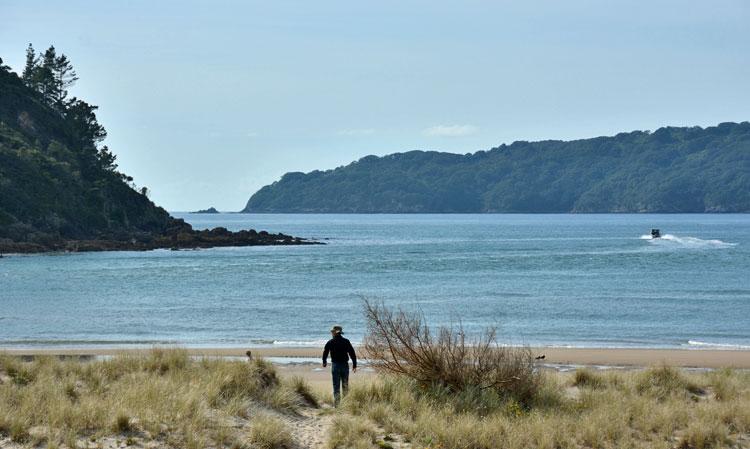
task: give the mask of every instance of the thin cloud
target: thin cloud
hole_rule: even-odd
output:
[[[375,134],[375,130],[371,128],[367,128],[365,129],[348,129],[340,130],[335,134],[342,136],[363,136]]]
[[[478,126],[470,125],[436,125],[423,130],[424,135],[432,137],[462,137],[476,134],[479,130]]]

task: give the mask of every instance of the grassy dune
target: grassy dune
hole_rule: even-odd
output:
[[[418,383],[403,376],[381,376],[372,381],[356,383],[337,411],[330,408],[330,393],[313,392],[303,378],[281,379],[273,366],[261,360],[247,362],[216,359],[191,359],[184,350],[155,350],[145,355],[125,355],[99,361],[64,361],[50,357],[39,357],[30,362],[9,356],[0,356],[0,448],[22,447],[71,448],[149,447],[200,448],[286,448],[309,447],[346,448],[611,448],[628,447],[681,448],[750,447],[750,372],[730,371],[691,373],[663,366],[639,371],[601,371],[583,370],[572,373],[543,372],[539,377],[534,395],[517,396],[494,389],[467,388],[459,391]],[[321,433],[320,445],[311,438]]]
[[[58,447],[107,447],[121,441],[134,446],[153,440],[165,446],[185,448],[218,447],[278,447],[288,444],[289,436],[278,430],[284,425],[274,415],[292,414],[308,404],[309,393],[303,381],[280,381],[273,366],[261,360],[252,363],[220,360],[191,360],[184,350],[157,350],[145,356],[118,356],[108,360],[91,362],[63,361],[49,357],[38,357],[32,363],[8,356],[0,357],[0,435],[5,435],[14,443],[31,446]]]
[[[545,373],[538,392],[530,402],[524,403],[486,391],[465,391],[456,393],[421,387],[404,379],[387,379],[353,390],[343,403],[346,414],[335,419],[331,447],[369,448],[373,446],[372,433],[352,429],[353,419],[363,428],[381,426],[389,433],[407,436],[414,447],[437,448],[605,448],[635,447],[674,448],[750,447],[750,373],[724,371],[696,374],[688,374],[669,367],[659,367],[641,371],[617,372],[600,372],[581,370],[573,374]]]

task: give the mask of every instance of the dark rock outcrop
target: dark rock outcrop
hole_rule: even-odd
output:
[[[67,252],[113,251],[136,251],[160,249],[182,250],[218,247],[229,247],[283,245],[306,245],[323,243],[279,233],[275,234],[266,231],[244,230],[233,232],[222,227],[218,227],[210,230],[193,230],[191,226],[180,219],[174,219],[174,225],[164,234],[136,233],[126,236],[103,236],[99,238],[85,239],[53,239],[49,238],[32,241],[16,241],[0,238],[0,254],[18,253]]]

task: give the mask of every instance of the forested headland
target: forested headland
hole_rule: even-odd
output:
[[[368,156],[333,170],[287,173],[280,180],[262,188],[250,198],[243,212],[306,213],[669,213],[750,212],[750,122],[720,124],[712,127],[664,127],[653,132],[643,131],[624,132],[613,136],[570,141],[553,140],[534,142],[521,141],[466,155],[429,151],[413,151],[380,157]]]
[[[171,217],[167,211],[151,202],[147,187],[136,187],[133,178],[119,171],[115,154],[103,142],[108,134],[96,118],[97,106],[70,95],[68,90],[79,79],[70,60],[51,46],[39,55],[31,45],[27,48],[25,67],[20,77],[0,60],[0,252],[32,252],[56,250],[74,251],[127,249],[180,248],[304,243],[303,240],[280,234],[251,231],[230,232],[222,228],[206,231],[196,231],[182,220]]]

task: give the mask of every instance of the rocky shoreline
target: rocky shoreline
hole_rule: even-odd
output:
[[[281,233],[273,234],[265,231],[245,230],[233,232],[222,227],[218,227],[213,229],[200,231],[183,229],[178,232],[161,235],[153,235],[146,233],[141,233],[128,236],[106,237],[91,239],[57,239],[49,238],[32,241],[19,242],[6,239],[0,239],[0,254],[27,254],[51,252],[131,251],[143,251],[161,249],[183,250],[218,247],[270,246],[283,245],[307,245],[326,244],[321,242],[288,235]]]

